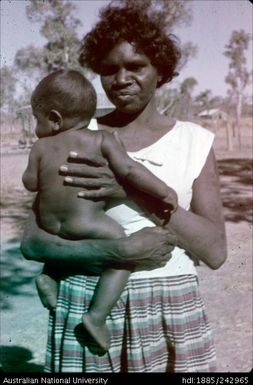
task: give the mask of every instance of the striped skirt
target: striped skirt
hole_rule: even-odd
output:
[[[97,277],[72,276],[61,282],[56,313],[50,315],[49,324],[49,331],[45,372],[99,372],[103,373],[118,372],[215,372],[216,360],[210,326],[205,313],[205,308],[199,293],[197,277],[193,275],[180,276],[143,279],[130,279],[124,291],[107,320],[107,325],[111,334],[111,346],[108,352],[102,356],[94,353],[87,343],[81,323],[81,316],[89,307],[97,281]]]

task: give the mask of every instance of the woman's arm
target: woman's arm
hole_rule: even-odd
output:
[[[193,187],[193,195],[191,205],[191,211],[187,211],[180,207],[178,207],[176,212],[172,215],[169,223],[166,228],[175,233],[178,239],[178,245],[187,250],[191,254],[204,262],[213,269],[219,268],[225,261],[227,256],[225,228],[220,194],[219,181],[215,158],[213,148],[209,154],[206,162],[199,177],[195,181]],[[122,188],[107,165],[105,160],[98,157],[91,162],[89,161],[90,166],[77,164],[68,164],[69,168],[65,175],[73,175],[73,180],[68,184],[90,189],[85,192],[85,198],[90,198],[119,197],[123,198],[130,194],[132,198],[145,207],[153,216],[153,221],[157,217],[156,224],[163,224],[162,214],[157,211],[157,204],[145,195],[127,188],[127,190]],[[80,161],[89,162],[84,158],[78,155],[75,157]],[[86,176],[91,177],[86,180]]]
[[[85,272],[93,274],[100,274],[105,268],[112,267],[131,269],[135,267],[146,269],[150,269],[162,266],[166,263],[173,248],[176,243],[176,236],[169,231],[159,228],[146,228],[139,231],[126,238],[116,239],[90,239],[78,241],[70,241],[48,233],[39,228],[37,225],[34,213],[32,211],[26,225],[23,238],[21,244],[21,250],[25,258],[41,262],[50,263],[72,272],[74,268],[76,273],[82,274]]]
[[[225,261],[227,256],[225,228],[220,193],[219,182],[214,151],[211,149],[204,167],[201,173],[194,183],[193,188],[193,195],[191,205],[191,211],[187,211],[182,208],[178,207],[177,211],[172,215],[169,223],[166,227],[174,231],[177,236],[179,245],[213,269],[218,269]]]
[[[120,143],[115,138],[113,135],[105,131],[102,133],[103,139],[101,146],[101,150],[104,157],[108,160],[111,170],[127,184],[134,187],[136,190],[141,191],[157,199],[157,203],[163,202],[164,208],[168,212],[175,211],[177,207],[177,196],[176,192],[141,164],[133,160],[127,153]]]

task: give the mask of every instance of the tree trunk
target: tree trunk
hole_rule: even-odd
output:
[[[227,120],[226,123],[226,134],[227,146],[227,150],[229,151],[233,151],[233,147],[232,134],[232,124],[229,123],[229,120]]]
[[[242,94],[239,90],[237,97],[236,112],[236,134],[239,146],[240,151],[242,147],[241,142],[241,120],[242,102]]]

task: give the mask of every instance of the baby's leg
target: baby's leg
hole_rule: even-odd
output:
[[[104,351],[108,351],[110,344],[110,335],[106,325],[106,319],[119,297],[128,279],[130,272],[123,270],[116,270],[110,269],[102,274],[95,291],[90,308],[87,313],[83,315],[82,320],[83,325],[86,330],[98,347]],[[85,238],[104,239],[112,239],[126,237],[123,229],[118,223],[108,216],[101,209],[94,213],[94,209],[89,215],[88,209],[86,215],[79,215],[71,217],[62,225],[60,235],[64,237],[68,237],[68,234],[75,234],[77,239]]]
[[[106,324],[106,318],[110,313],[113,307],[117,301],[125,286],[131,272],[124,270],[109,269],[104,271],[99,280],[88,312],[83,316],[82,320],[84,328],[86,329],[96,343],[102,350],[107,351],[110,346],[110,336]],[[103,213],[103,217],[100,216],[100,220],[93,221],[96,227],[96,237],[101,238],[119,238],[126,237],[122,227],[116,222],[108,216]]]
[[[108,269],[102,274],[95,291],[89,311],[84,315],[82,321],[85,328],[102,350],[107,351],[110,346],[110,337],[109,332],[106,326],[106,318],[110,313],[113,307],[116,303],[122,292],[128,280],[130,273],[129,271],[125,270]]]
[[[55,310],[57,302],[58,284],[57,282],[49,272],[44,270],[35,280],[38,293],[43,306],[50,310]]]

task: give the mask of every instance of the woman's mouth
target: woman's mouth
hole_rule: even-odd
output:
[[[119,100],[126,101],[132,99],[135,95],[135,93],[131,92],[123,91],[119,91],[121,92],[116,92],[114,93],[114,97]]]
[[[127,100],[133,97],[133,95],[131,94],[118,94],[117,97],[118,99]]]

